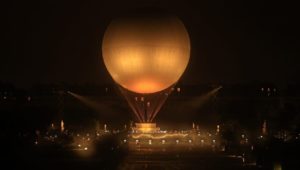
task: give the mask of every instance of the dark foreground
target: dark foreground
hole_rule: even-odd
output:
[[[182,149],[174,147],[165,148],[159,147],[149,147],[134,149],[125,144],[119,143],[120,139],[114,136],[108,136],[104,140],[100,140],[87,150],[81,149],[60,143],[55,143],[33,144],[22,141],[9,143],[3,147],[4,152],[2,158],[3,162],[2,166],[9,167],[5,169],[55,170],[64,170],[68,169],[73,170],[81,169],[88,170],[99,170],[103,169],[112,170],[132,170],[147,169],[162,170],[167,169],[174,170],[178,169],[187,170],[244,170],[269,169],[279,170],[284,169],[298,169],[297,156],[298,153],[295,146],[292,147],[294,151],[290,150],[287,154],[281,151],[275,153],[266,150],[260,152],[259,156],[244,161],[240,154],[236,154],[225,152],[213,151],[210,149],[203,149],[188,148]],[[289,159],[283,162],[278,159],[269,159],[274,155],[289,155]],[[269,150],[271,145],[268,145]]]
[[[52,157],[41,155],[38,157],[24,157],[22,161],[15,164],[18,169],[44,169],[48,170],[53,169],[83,169],[87,170],[100,169],[118,169],[122,170],[149,169],[156,169],[154,170],[167,169],[173,170],[180,169],[217,170],[220,169],[230,170],[232,169],[241,170],[260,169],[256,166],[250,165],[244,165],[240,159],[226,156],[222,155],[203,153],[196,152],[188,153],[162,153],[164,152],[158,153],[137,152],[135,153],[131,153],[125,154],[121,157],[114,155],[110,155],[109,158],[104,157],[82,158],[78,158],[70,156],[58,156],[52,155]]]
[[[253,169],[257,169],[257,167],[248,165],[244,165],[240,159],[216,154],[201,152],[178,152],[174,153],[174,152],[170,153],[166,152],[155,153],[141,152],[135,152],[137,153],[132,153],[127,156],[125,160],[120,169],[153,169],[158,170],[163,169],[176,170],[183,169],[212,170],[223,169],[227,170],[231,169],[244,170]]]
[[[53,144],[28,147],[28,145],[19,145],[12,150],[5,159],[10,159],[6,162],[9,167],[16,169],[29,169],[36,170],[40,169],[47,170],[64,170],[68,169],[73,170],[82,169],[86,170],[117,169],[121,170],[150,169],[160,170],[161,169],[194,169],[201,170],[234,169],[239,170],[258,169],[257,166],[249,165],[244,164],[241,158],[236,157],[214,152],[201,150],[179,150],[175,149],[169,150],[153,150],[145,149],[137,151],[130,150],[125,146],[117,145],[113,139],[111,139],[104,143],[102,142],[93,148],[93,153],[88,154],[84,151],[73,150],[72,148],[66,148],[60,145]]]

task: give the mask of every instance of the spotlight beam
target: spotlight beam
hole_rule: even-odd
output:
[[[77,99],[87,106],[95,110],[99,113],[103,113],[103,111],[111,113],[115,112],[112,109],[106,105],[92,100],[84,96],[74,93],[70,91],[67,91],[67,93],[71,95],[73,97]]]

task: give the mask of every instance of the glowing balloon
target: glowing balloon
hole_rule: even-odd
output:
[[[149,17],[147,18],[139,17],[129,18],[112,21],[106,30],[103,41],[102,48],[103,57],[105,65],[113,79],[117,83],[127,90],[137,93],[154,93],[166,89],[178,81],[188,64],[190,53],[190,42],[188,34],[182,22],[177,17]]]

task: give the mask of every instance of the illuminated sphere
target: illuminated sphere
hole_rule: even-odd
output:
[[[166,89],[178,81],[186,68],[190,57],[190,42],[188,33],[183,24],[178,18],[174,17],[135,17],[115,20],[110,23],[104,35],[102,47],[102,52],[105,65],[113,80],[127,90],[138,93],[154,93]]]

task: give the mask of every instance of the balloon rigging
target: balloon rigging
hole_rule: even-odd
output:
[[[188,33],[183,24],[177,17],[165,16],[149,16],[147,17],[129,17],[115,20],[110,23],[104,35],[102,46],[102,51],[104,63],[113,80],[117,83],[121,92],[125,98],[139,122],[152,122],[171,92],[171,88],[175,85],[182,75],[188,64],[190,55],[190,41]]]

